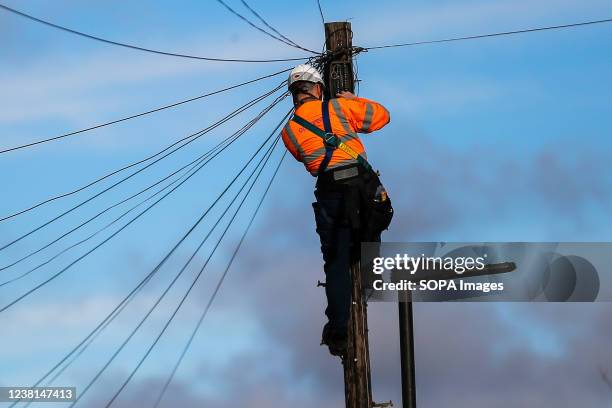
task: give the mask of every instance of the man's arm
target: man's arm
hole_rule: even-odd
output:
[[[301,161],[302,161],[301,156],[296,145],[288,133],[287,128],[289,125],[288,123],[285,128],[282,130],[281,134],[283,142],[287,149],[293,156],[296,160]]]
[[[342,98],[342,105],[348,112],[348,119],[355,130],[361,133],[368,133],[379,130],[389,123],[390,119],[390,115],[386,108],[382,105],[369,99],[358,97],[349,92],[342,92],[336,96]]]

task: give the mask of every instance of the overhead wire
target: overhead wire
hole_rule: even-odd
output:
[[[255,10],[244,0],[241,0],[241,3],[258,19],[267,27],[270,29],[279,36],[285,40],[293,44],[298,47],[301,47],[297,43],[292,40],[284,35],[274,27],[270,24]]]
[[[45,387],[48,387],[56,381],[65,371],[67,369],[88,349],[95,340],[95,338],[92,338],[74,355],[72,359],[65,364],[61,369],[57,371],[55,375],[51,378],[50,378]],[[26,402],[23,408],[29,407],[35,400],[31,399]],[[112,321],[108,320],[100,330],[104,330]],[[121,313],[124,308],[129,304],[125,303],[117,313]],[[15,405],[13,404],[11,407]],[[15,402],[17,403],[20,401]]]
[[[63,217],[112,189],[128,180],[167,157],[198,139],[205,134],[218,127],[246,109],[271,95],[276,92],[284,86],[284,81],[272,90],[250,101],[215,123],[204,129],[185,137],[169,146],[174,146],[181,142],[186,142],[161,156],[149,163],[145,166],[136,170],[114,183],[67,210],[41,224],[0,247],[0,251],[2,251]],[[170,148],[168,147],[161,151],[166,151]]]
[[[241,135],[236,132],[218,144],[207,152],[185,166],[165,177],[157,182],[127,198],[116,203],[95,215],[95,216],[80,224],[68,233],[53,241],[41,249],[41,250],[58,241],[65,236],[86,224],[105,212],[130,200],[169,178],[178,172],[189,166],[191,168],[185,172],[181,176],[126,211],[106,225],[80,241],[74,244],[69,246],[50,258],[18,276],[1,283],[0,287],[21,279],[38,269],[46,265],[60,256],[67,251],[88,241],[103,231],[107,229],[131,212],[192,173],[198,166],[212,155],[218,151],[220,147],[224,149],[223,144],[229,145],[238,139]],[[1,269],[5,269],[14,264],[12,264]]]
[[[196,249],[192,253],[183,266],[163,292],[156,300],[139,322],[132,330],[122,343],[102,367],[98,370],[94,376],[86,386],[80,389],[79,396],[70,406],[71,407],[77,404],[80,399],[84,396],[91,387],[120,353],[129,342],[171,289],[190,264],[204,244],[212,234],[232,205],[246,186],[257,169],[261,165],[261,161],[251,175],[247,179],[223,212],[218,218],[217,222],[214,224]],[[201,271],[193,280],[191,285],[179,304],[182,305],[184,301],[195,285],[201,275]],[[173,315],[176,314],[177,309]]]
[[[310,50],[299,45],[289,40],[288,41],[269,32],[265,30],[258,26],[249,19],[228,5],[225,1],[221,0],[215,0],[219,3],[231,13],[248,24],[248,25],[270,37],[276,40],[292,47],[307,51],[313,54],[318,55],[317,51]]]
[[[109,321],[114,320],[118,315],[118,311],[136,295],[138,294],[160,269],[175,252],[178,248],[203,220],[206,215],[206,211],[199,221],[197,221],[165,255],[159,263],[136,285],[90,333],[55,365],[42,376],[32,387],[35,387],[39,385],[76,353],[89,341],[97,336],[101,332],[101,328],[107,326]],[[217,200],[230,188],[234,181],[232,181],[221,193]],[[235,179],[237,179],[247,166],[248,162],[236,176]],[[270,140],[268,139],[259,147],[258,152]],[[21,401],[16,401],[8,408],[12,408]],[[179,186],[175,186],[170,192],[165,194],[164,197],[168,195]],[[292,111],[291,109],[288,114],[283,118],[283,122]],[[187,181],[185,180],[178,185]]]
[[[271,74],[266,75],[247,81],[208,93],[169,104],[143,112],[107,122],[95,125],[82,129],[47,138],[0,150],[0,154],[6,153],[30,147],[69,137],[86,132],[94,130],[119,123],[144,116],[195,101],[231,90],[285,73],[291,70],[291,67]],[[0,219],[1,221],[5,219]]]
[[[0,272],[18,264],[30,258],[86,225],[112,209],[132,199],[159,184],[180,171],[189,166],[207,154],[204,154],[178,169],[169,175],[143,189],[129,197],[110,206],[91,217],[86,221],[81,223],[67,232],[63,234],[44,245],[32,251],[18,259],[10,263],[0,267]],[[41,224],[38,229],[34,229],[18,238],[18,240],[22,239],[72,211],[88,202],[86,200],[56,217],[47,223]],[[198,137],[214,129],[214,128],[221,123],[218,122],[200,131]],[[267,108],[260,113],[262,116],[278,102],[275,101]],[[117,182],[120,184],[125,181],[138,172],[136,172]],[[257,98],[247,103],[252,104]],[[89,200],[96,198],[94,195]],[[99,194],[104,193],[103,189]],[[243,109],[245,105],[238,109]],[[254,105],[248,105],[249,108]],[[260,116],[256,117],[257,121]],[[107,190],[114,186],[110,186]],[[5,249],[0,247],[0,250]]]
[[[131,220],[95,246],[83,254],[56,273],[39,284],[20,295],[16,298],[0,308],[0,314],[14,305],[30,295],[59,276],[93,252],[109,241],[156,205],[166,197],[187,181],[191,177],[188,177],[161,197]],[[204,165],[199,165],[198,172],[203,166]],[[217,152],[215,156],[219,154]]]
[[[239,212],[266,165],[278,141],[278,136],[275,142],[270,145],[264,156],[256,166],[217,220],[172,281],[158,298],[154,304],[140,321],[125,339],[121,345],[87,385],[80,389],[79,396],[69,407],[73,407],[85,394],[97,380],[110,364],[124,348],[169,291],[189,265],[227,213],[251,180],[253,180],[250,186],[221,235],[217,240],[203,266],[193,279],[190,285],[155,339],[122,385],[107,404],[106,407],[110,406],[125,387],[149,355],[152,350],[161,338],[175,317],[189,295],[202,275],[205,269]],[[270,137],[265,141],[267,142],[272,138]],[[276,130],[270,135],[273,136]]]
[[[96,334],[90,338],[62,368],[56,372],[56,374],[49,380],[45,386],[49,386],[51,384],[64,373],[65,370],[76,361],[95,340],[100,333],[115,319],[111,318],[106,321]],[[91,238],[93,235],[97,235],[102,230],[106,229],[127,214],[151,199],[181,179],[179,178],[156,193],[137,204],[112,222],[96,232],[91,236],[72,246],[75,246]],[[113,317],[115,317],[122,312],[122,311],[136,295],[135,293],[131,293],[128,298],[127,302],[123,303],[119,309]],[[27,407],[32,403],[30,401],[23,407]],[[180,177],[185,178],[186,174]],[[7,283],[2,283],[0,286],[2,286]],[[58,256],[57,254],[54,258]],[[67,251],[65,250],[61,252]]]
[[[64,198],[73,195],[97,184],[125,170],[139,165],[157,157],[181,143],[187,140],[201,136],[200,133],[207,129],[189,135],[173,142],[155,153],[121,167],[95,179],[73,190],[53,196],[28,207],[11,214],[1,217],[0,222],[10,219],[33,210],[41,206],[56,200]],[[218,121],[221,124],[226,122],[236,116],[240,113],[247,109],[261,97],[265,98],[265,94],[251,100],[238,108]],[[185,146],[183,144],[179,149],[175,149],[169,154],[155,161],[157,162]]]
[[[118,202],[107,208],[53,241],[36,251],[31,253],[30,256],[41,251],[71,233],[80,228],[104,213],[132,199],[164,181],[188,167],[191,167],[178,178],[122,213],[116,218],[85,238],[65,248],[48,259],[16,277],[12,278],[0,283],[0,287],[4,286],[24,278],[33,272],[48,264],[70,250],[90,240],[119,221],[127,215],[153,198],[169,188],[173,185],[179,182],[190,174],[204,161],[221,148],[223,150],[238,139],[241,135],[238,131],[224,140],[196,159],[155,183],[125,199]],[[262,117],[268,111],[264,110],[247,124],[249,127]],[[0,271],[16,264],[25,258],[25,257],[15,262],[0,269]]]
[[[218,247],[248,196],[264,168],[271,155],[273,150],[280,139],[278,136],[270,152],[263,165],[237,208],[211,253],[190,287],[181,300],[166,323],[163,328],[154,341],[149,347],[138,363],[108,403],[107,402],[106,408],[110,407],[136,373],[144,361],[149,357],[151,352],[165,332],[188,296],[190,292],[210,261],[214,252]],[[248,225],[231,257],[229,265],[232,263],[246,235],[252,224],[254,217],[257,213],[261,205],[261,200]],[[224,271],[211,297],[212,301],[217,296],[218,291],[226,276],[229,266]],[[280,165],[286,154],[285,151],[269,184],[264,193],[264,198],[267,193]],[[205,310],[206,313],[210,307],[210,300]]]
[[[561,29],[581,27],[591,25],[610,23],[612,22],[612,18],[596,20],[559,25],[539,27],[509,31],[484,34],[460,37],[454,37],[435,40],[430,40],[395,44],[367,47],[363,47],[363,50],[372,50],[389,48],[415,46],[429,44],[443,43],[479,39],[519,34]]]
[[[252,59],[230,58],[217,58],[163,51],[111,40],[89,34],[62,26],[9,7],[0,3],[0,8],[11,13],[18,15],[32,21],[43,24],[47,26],[86,38],[108,44],[139,51],[160,55],[176,57],[189,59],[210,61],[215,62],[231,62],[254,63],[270,63],[277,62],[298,61],[306,59],[307,57],[286,58],[272,59]]]
[[[248,224],[239,241],[230,259],[200,317],[190,336],[176,362],[157,399],[153,408],[157,408],[162,400],[167,390],[183,360],[212,305],[226,276],[232,265],[256,217],[286,156],[287,152],[286,150],[282,156],[257,206],[250,219]]]
[[[325,20],[321,4],[320,0],[316,0],[317,2],[318,8],[322,22],[322,24],[325,24]]]

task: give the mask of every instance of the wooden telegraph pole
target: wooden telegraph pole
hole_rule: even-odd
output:
[[[372,398],[368,339],[367,306],[363,292],[360,265],[360,242],[352,237],[351,260],[352,299],[351,312],[348,329],[348,343],[347,352],[342,361],[344,371],[346,408],[371,408],[377,406],[383,406],[387,404],[374,404]],[[324,66],[325,98],[330,99],[342,91],[354,92],[354,85],[355,81],[352,60],[352,37],[351,24],[347,22],[331,22],[325,24],[326,46],[329,57]]]
[[[325,96],[326,99],[334,98],[336,94],[342,91],[347,91],[354,92],[354,83],[355,81],[352,60],[352,35],[351,24],[347,22],[330,22],[325,24],[326,48],[332,57],[324,64]]]

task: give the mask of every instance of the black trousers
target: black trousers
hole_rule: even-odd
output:
[[[313,204],[317,232],[320,238],[326,278],[326,293],[328,304],[325,312],[329,320],[330,326],[341,330],[347,327],[350,314],[351,294],[351,285],[350,265],[359,258],[361,241],[380,242],[380,234],[389,224],[392,214],[392,209],[389,199],[387,204],[391,211],[382,211],[389,219],[380,220],[380,215],[373,204],[376,195],[382,186],[378,177],[374,172],[365,170],[360,166],[353,165],[348,168],[357,168],[357,175],[337,180],[333,177],[334,171],[347,169],[347,167],[327,171],[318,178],[315,193],[316,200]]]

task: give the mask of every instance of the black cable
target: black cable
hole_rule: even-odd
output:
[[[200,133],[205,131],[206,129],[205,129],[182,138],[174,142],[155,153],[142,159],[138,160],[113,171],[71,191],[51,197],[29,207],[6,216],[0,218],[1,222],[33,210],[45,204],[74,194],[84,190],[114,175],[148,161],[162,154],[183,141],[194,138],[194,140],[200,137]],[[275,90],[260,96],[246,103],[218,121],[214,124],[209,126],[215,128],[219,125],[226,122],[252,106],[272,93],[281,88],[285,81],[283,81]],[[191,142],[185,144],[156,160],[155,163],[179,150],[183,147]]]
[[[183,266],[163,292],[157,299],[140,321],[133,329],[123,342],[107,361],[102,368],[98,370],[90,382],[85,387],[81,389],[77,398],[70,406],[74,406],[85,394],[103,373],[106,369],[124,348],[164,298],[187,268],[224,217],[240,194],[249,182],[263,161],[258,164],[231,201],[201,242],[188,259]],[[201,275],[202,270],[193,280],[191,285],[179,304],[182,305],[184,301],[195,285]],[[211,254],[207,261],[208,261],[216,249],[216,245]],[[171,321],[178,310],[179,306],[169,321]],[[267,150],[270,152],[271,148]]]
[[[195,223],[156,266],[153,270],[143,278],[97,326],[78,344],[31,387],[36,387],[67,360],[77,352],[86,342],[99,334],[102,327],[110,320],[114,320],[118,314],[118,311],[131,297],[136,295],[146,285],[165,263],[193,230],[197,227],[198,223]],[[162,199],[179,187],[175,186],[170,192],[165,194]],[[12,408],[21,401],[16,401],[8,408]],[[292,111],[291,109],[288,114],[283,118],[283,122],[289,116]],[[264,145],[267,140],[260,146],[259,151]],[[141,212],[136,218],[145,213]],[[221,194],[229,189],[230,185]],[[245,166],[241,172],[247,167]],[[180,185],[185,182],[185,179]],[[152,207],[149,205],[148,209]]]
[[[175,171],[169,175],[143,189],[129,197],[110,206],[91,217],[57,238],[11,263],[4,266],[0,267],[0,271],[10,268],[39,253],[65,237],[76,231],[112,209],[132,199],[159,184],[199,160],[209,152],[207,152],[195,159],[191,162]],[[279,101],[277,99],[256,116],[252,121],[257,121],[271,109]],[[32,269],[26,273],[13,280],[0,284],[2,286],[26,275],[33,271]],[[223,143],[234,136],[234,134],[220,143],[211,150],[213,150]],[[73,208],[64,214],[64,215],[76,208],[74,206]],[[205,133],[200,133],[198,137],[202,136]],[[213,130],[209,127],[204,130]],[[24,238],[28,235],[25,235],[18,239]],[[38,269],[39,265],[33,269]],[[30,232],[35,232],[35,229]],[[121,181],[122,183],[125,179]]]
[[[16,264],[43,250],[64,237],[80,228],[107,211],[114,206],[112,206],[90,218],[88,221],[82,223],[68,232],[44,246],[22,258],[1,269],[6,269],[6,268]],[[250,125],[245,126],[241,131],[244,132],[258,120],[274,106],[279,102],[279,98],[252,120]],[[9,283],[13,281],[21,278],[25,276],[56,258],[57,257],[53,257],[52,259],[39,265],[18,277],[3,284]],[[130,199],[149,189],[147,188],[129,198]]]
[[[170,375],[166,381],[155,403],[154,408],[157,408],[168,388],[192,343],[204,320],[217,294],[242,245],[244,240],[252,225],[254,220],[260,209],[264,201],[286,155],[287,151],[285,151],[274,172],[247,226],[229,261],[208,302],[196,325],[176,362]]]
[[[323,26],[325,24],[325,20],[322,8],[320,1],[321,0],[317,0],[318,7],[322,22]]]
[[[317,51],[310,50],[292,42],[288,41],[273,34],[263,29],[255,24],[250,20],[235,10],[222,0],[215,0],[219,3],[224,7],[231,13],[245,22],[250,26],[272,38],[276,40],[292,47],[300,49],[318,55]]]
[[[208,151],[191,162],[161,180],[133,195],[115,204],[100,212],[85,222],[84,222],[37,251],[31,254],[32,255],[44,249],[69,234],[85,225],[110,209],[126,202],[155,186],[187,167],[192,165],[192,168],[176,180],[167,185],[155,193],[123,213],[106,225],[87,237],[76,243],[69,246],[50,258],[18,276],[1,283],[0,287],[7,285],[21,279],[51,262],[69,250],[88,241],[117,222],[135,209],[186,177],[190,177],[188,173],[197,171],[196,169],[202,162],[206,161],[203,166],[209,163],[216,155],[214,155],[210,160],[206,160],[220,149],[222,152],[233,143],[267,113],[273,107],[280,102],[281,97],[279,97],[243,127]]]
[[[203,266],[185,295],[184,295],[179,304],[158,335],[155,340],[150,346],[137,365],[112,398],[107,404],[105,408],[109,408],[136,373],[142,364],[148,357],[153,349],[168,327],[193,288],[209,262],[213,254],[218,247],[221,241],[228,230],[256,182],[270,157],[272,149],[260,170],[229,222],[220,238],[213,249],[210,255]],[[230,266],[246,235],[252,224],[253,216],[241,238],[238,245],[233,254],[230,262]],[[229,268],[229,265],[224,272],[214,291],[212,298],[214,300]],[[273,176],[272,181],[285,156],[285,151]],[[278,136],[272,147],[273,149],[280,140]],[[270,182],[264,193],[264,197],[269,189],[271,182]],[[256,210],[254,216],[261,206],[261,200]],[[210,301],[207,306],[206,311],[210,306]]]
[[[108,44],[145,52],[161,55],[200,60],[223,62],[265,63],[293,61],[303,60],[308,57],[276,59],[264,59],[260,60],[250,59],[231,59],[204,57],[200,56],[156,50],[119,42],[106,39],[78,31],[49,22],[17,10],[6,6],[7,5],[0,4],[0,8],[25,18],[69,33]]]
[[[257,174],[243,198],[212,250],[201,269],[193,279],[191,284],[180,300],[178,304],[160,332],[152,344],[128,377],[106,406],[110,406],[125,387],[161,338],[193,289],[210,261],[243,205],[266,165],[271,154],[278,141],[278,136],[276,141],[270,146],[264,156],[250,174],[234,197],[196,249],[164,292],[157,300],[150,310],[128,336],[119,348],[107,362],[102,369],[97,372],[95,377],[86,387],[81,390],[77,399],[70,407],[74,406],[99,377],[113,360],[123,349],[149,316],[194,258],[219,224],[256,173]],[[276,132],[277,128],[272,135]]]
[[[612,22],[612,18],[608,19],[597,20],[561,25],[541,27],[526,29],[477,35],[462,37],[448,38],[444,39],[424,41],[377,46],[371,47],[365,47],[364,50],[371,50],[397,47],[414,46],[428,44],[451,42],[486,38],[493,37],[526,33],[550,30],[579,27],[584,26],[597,24],[608,23]]]
[[[126,302],[122,304],[113,317],[105,322],[104,324],[74,356],[70,361],[66,364],[48,381],[47,385],[51,384],[73,363],[77,360],[80,355],[91,345],[102,331],[111,324],[115,317],[122,312],[136,295],[138,292],[129,294]],[[179,178],[139,203],[127,211],[107,225],[86,239],[72,246],[78,245],[89,239],[103,230],[107,228],[141,205],[148,201],[185,177],[189,174],[189,170]],[[194,169],[199,163],[196,163],[190,171]],[[29,401],[24,407],[24,408],[30,405]],[[231,144],[234,141],[230,141]]]
[[[190,135],[172,144],[171,146],[175,145],[180,142],[189,139],[183,144],[179,146],[150,163],[126,176],[120,180],[60,214],[36,227],[28,232],[21,235],[10,242],[0,247],[1,251],[11,246],[70,213],[117,186],[121,184],[184,147],[193,142],[205,134],[219,126],[243,111],[274,93],[284,86],[284,82],[275,88],[262,96],[258,97],[244,105],[214,124],[205,129]],[[167,147],[164,151],[169,149]]]
[[[41,283],[30,289],[0,309],[0,313],[1,313],[42,287],[62,274],[70,268],[103,245],[130,225],[158,203],[187,181],[190,178],[187,178],[180,183],[140,213],[134,218],[101,242],[53,275]],[[197,169],[202,169],[203,165]],[[214,156],[215,158],[218,153]]]
[[[0,287],[21,279],[26,276],[49,263],[69,250],[89,240],[103,231],[107,229],[131,212],[170,187],[180,181],[194,171],[195,168],[218,150],[224,144],[227,143],[228,146],[238,139],[240,135],[238,131],[221,142],[194,161],[178,170],[179,171],[191,165],[191,168],[177,179],[168,184],[164,187],[140,202],[126,211],[106,225],[87,237],[76,243],[64,249],[55,255],[20,275],[4,282],[0,283]],[[81,227],[110,209],[126,202],[137,196],[175,174],[175,172],[170,175],[141,191],[109,207],[75,228],[71,232]],[[50,243],[51,244],[57,241],[69,233]]]
[[[83,129],[44,139],[13,147],[0,150],[0,154],[6,153],[17,150],[57,140],[100,128],[119,123],[174,107],[211,96],[234,89],[265,79],[276,76],[282,73],[288,72],[292,69],[291,68],[280,71],[225,88],[212,92],[194,97],[157,108],[144,112],[136,114],[108,122],[96,125]]]
[[[223,145],[227,143],[228,146],[237,140],[240,136],[237,132],[222,141],[214,147],[188,164],[150,186],[127,198],[109,207],[67,233],[40,249],[41,250],[58,241],[70,233],[80,228],[86,224],[109,210],[130,200],[169,178],[187,167],[191,166],[191,168],[178,178],[165,186],[156,192],[121,214],[113,220],[87,237],[65,248],[58,253],[41,263],[18,276],[0,283],[0,287],[7,285],[23,278],[35,271],[48,264],[71,249],[76,247],[90,240],[100,233],[109,228],[130,213],[153,198],[183,179],[196,169],[199,165],[213,154],[220,148],[224,149]],[[0,270],[5,269],[13,265],[6,266]],[[259,119],[257,117],[250,122],[252,122]],[[260,116],[265,110],[259,114]]]
[[[68,362],[59,370],[56,373],[46,384],[45,387],[49,387],[58,378],[65,372],[65,370],[71,366],[89,347],[94,341],[96,337],[93,337],[74,355],[72,359]],[[135,296],[133,296],[128,302],[123,304],[121,308],[118,310],[117,315],[120,314]],[[100,330],[100,332],[104,330],[112,321],[111,319],[104,324]],[[29,407],[35,400],[32,399],[27,401],[23,408]]]
[[[279,36],[285,40],[295,45],[296,46],[301,48],[298,44],[289,38],[284,35],[271,25],[256,11],[244,0],[241,0],[242,4],[257,18],[267,27],[270,29]],[[318,54],[320,53],[316,53],[314,54]]]

